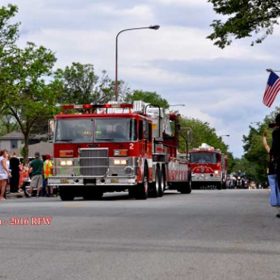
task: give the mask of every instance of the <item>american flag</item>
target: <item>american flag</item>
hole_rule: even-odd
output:
[[[279,92],[280,88],[280,79],[278,75],[277,75],[272,71],[271,71],[269,76],[266,88],[264,94],[263,99],[263,103],[268,107],[270,107],[274,101],[278,92]]]

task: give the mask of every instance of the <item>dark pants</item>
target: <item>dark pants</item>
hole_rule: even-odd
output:
[[[19,182],[19,178],[18,174],[13,174],[12,172],[12,178],[11,176],[9,183],[10,181],[10,191],[11,193],[16,192],[18,192]]]

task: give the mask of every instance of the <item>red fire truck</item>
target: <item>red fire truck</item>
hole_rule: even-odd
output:
[[[149,196],[160,197],[166,189],[175,189],[182,193],[191,193],[191,187],[190,181],[191,173],[186,160],[181,160],[177,156],[179,126],[178,121],[180,116],[176,113],[167,112],[161,108],[154,107],[141,101],[137,101],[133,104],[117,104],[112,103],[101,105],[63,105],[61,113],[54,117],[54,174],[49,180],[49,185],[58,186],[61,200],[72,200],[76,197],[81,196],[85,199],[100,199],[105,192],[120,191],[128,190],[130,195],[138,199],[145,199]]]
[[[226,158],[219,149],[216,149],[204,143],[198,148],[196,148],[190,151],[189,156],[192,175],[192,188],[204,186],[215,186],[219,189],[225,186],[225,184],[227,173],[227,162]]]

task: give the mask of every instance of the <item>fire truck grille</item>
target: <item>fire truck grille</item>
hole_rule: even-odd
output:
[[[103,176],[105,175],[107,171],[109,166],[108,149],[99,149],[91,148],[89,149],[80,149],[80,171],[81,175],[86,176]]]

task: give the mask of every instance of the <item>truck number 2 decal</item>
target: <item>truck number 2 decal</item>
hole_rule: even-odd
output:
[[[129,145],[129,149],[132,150],[134,150],[134,143],[130,143]]]

